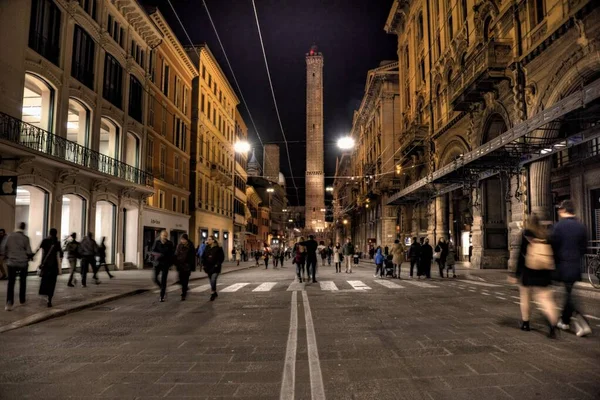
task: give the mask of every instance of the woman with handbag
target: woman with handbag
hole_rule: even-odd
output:
[[[447,258],[445,259],[446,267],[446,274],[449,279],[449,270],[452,269],[453,273],[453,278],[457,278],[455,264],[456,266],[456,249],[452,241],[449,241],[447,245],[448,252],[447,254]]]
[[[341,245],[338,241],[332,251],[333,253],[333,261],[336,269],[336,273],[341,273],[342,255],[342,250]]]
[[[207,240],[207,245],[202,257],[202,264],[207,275],[209,276],[211,288],[211,292],[210,301],[214,301],[218,297],[217,290],[217,278],[221,271],[222,264],[225,258],[223,250],[219,245],[215,238],[209,236]]]
[[[433,259],[437,262],[439,270],[440,277],[444,278],[444,270],[446,262],[448,251],[448,246],[446,243],[444,238],[440,238],[434,250]]]
[[[47,306],[52,308],[52,299],[54,295],[56,284],[60,266],[62,264],[63,252],[58,238],[56,229],[52,228],[49,232],[49,236],[42,241],[39,249],[42,249],[42,263],[38,269],[38,273],[41,278],[41,282],[38,295],[47,296]]]
[[[523,233],[515,277],[509,280],[513,283],[519,283],[521,318],[522,316],[521,330],[530,331],[530,299],[534,296],[547,320],[549,327],[548,337],[556,338],[555,328],[558,321],[558,316],[552,290],[550,287],[554,268],[548,230],[540,224],[537,215],[532,213],[527,220],[526,227]]]
[[[196,267],[196,258],[194,244],[189,239],[188,234],[183,234],[178,245],[177,246],[175,254],[176,264],[179,276],[179,281],[182,288],[181,300],[185,301],[187,296],[189,280],[192,271],[194,271]]]

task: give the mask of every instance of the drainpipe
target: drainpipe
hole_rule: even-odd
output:
[[[433,150],[432,140],[431,138],[433,134],[434,130],[434,123],[433,106],[432,102],[433,98],[432,75],[432,68],[431,35],[432,27],[431,23],[430,2],[426,0],[426,4],[427,26],[428,30],[427,35],[428,39],[427,43],[429,51],[428,59],[429,69],[429,112],[430,120],[429,135],[430,139],[427,141],[427,145],[430,146],[430,156],[433,157],[431,150]],[[436,243],[437,239],[436,234],[437,236],[437,198],[434,198],[433,202],[434,202],[434,231],[433,243]],[[434,171],[428,171],[431,173]]]

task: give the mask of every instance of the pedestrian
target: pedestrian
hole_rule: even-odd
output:
[[[236,261],[236,250],[234,247],[231,252],[233,261]]]
[[[236,251],[236,255],[237,265],[238,267],[240,264],[241,259],[242,261],[242,252],[240,248],[238,247]]]
[[[341,264],[343,256],[342,253],[342,248],[339,242],[338,241],[332,251],[333,253],[333,261],[335,266],[336,272],[337,273],[341,273]]]
[[[333,247],[331,242],[330,242],[327,248],[327,260],[328,266],[330,266],[332,261],[333,251]]]
[[[81,263],[81,272],[82,286],[86,288],[87,275],[88,269],[90,265],[93,273],[93,278],[96,284],[101,284],[97,276],[98,269],[96,263],[96,256],[98,253],[98,248],[97,244],[93,239],[93,234],[90,232],[88,232],[87,236],[83,239],[80,245],[80,253],[82,258]]]
[[[392,252],[392,260],[394,271],[393,277],[400,279],[401,271],[401,265],[403,260],[404,254],[404,247],[397,238],[393,244],[391,252]]]
[[[265,265],[265,269],[268,269],[268,264],[269,260],[270,250],[267,243],[264,243],[263,254],[263,258]]]
[[[280,265],[283,269],[283,265],[285,257],[285,251],[282,249],[280,249],[279,254],[279,259]]]
[[[446,260],[448,253],[448,248],[444,238],[440,238],[434,250],[434,255],[433,259],[437,262],[439,270],[440,277],[443,278],[444,276],[444,271]]]
[[[306,281],[305,263],[306,265],[306,248],[299,243],[297,243],[294,248],[294,257],[293,261],[296,265],[296,274],[300,283],[302,283],[304,278]],[[304,241],[304,237],[300,237],[298,241]]]
[[[389,254],[389,247],[386,245],[384,248],[384,256],[386,259]]]
[[[256,250],[254,253],[254,258],[256,261],[256,266],[258,267],[260,264],[259,259],[260,261],[260,251]]]
[[[370,259],[374,259],[375,250],[373,246],[371,245],[369,249],[369,257]]]
[[[206,247],[206,244],[204,240],[203,240],[201,244],[200,244],[198,248],[197,255],[198,259],[200,260],[202,259],[202,255]]]
[[[43,239],[38,250],[42,249],[42,262],[40,265],[40,271],[41,281],[39,289],[39,295],[47,297],[47,306],[52,308],[52,299],[54,295],[57,279],[64,254],[61,247],[58,237],[57,229],[53,228],[49,230],[49,235],[47,238]]]
[[[345,267],[345,273],[352,273],[352,260],[355,254],[355,248],[353,244],[351,243],[351,239],[349,236],[346,241],[346,242],[342,248],[342,253],[344,261]]]
[[[33,254],[31,250],[29,237],[25,234],[26,224],[21,222],[18,229],[14,232],[8,235],[6,239],[2,242],[2,252],[5,256],[8,276],[7,299],[5,309],[7,311],[11,311],[14,303],[14,288],[17,276],[19,276],[20,283],[19,292],[20,305],[26,303],[26,280],[29,262],[32,258]]]
[[[168,233],[165,229],[160,232],[159,238],[154,243],[152,250],[155,259],[154,272],[154,282],[160,287],[160,302],[164,302],[165,300],[167,282],[169,269],[174,260],[174,245],[168,238]],[[160,273],[161,279],[159,282],[158,277]]]
[[[317,247],[317,252],[320,256],[322,262],[321,265],[323,268],[325,265],[325,261],[327,257],[327,248],[324,243],[324,241],[320,241],[318,246]]]
[[[587,247],[587,236],[585,226],[576,219],[573,201],[566,200],[561,203],[558,209],[560,220],[555,226],[550,238],[559,279],[564,283],[566,294],[561,319],[558,325],[560,329],[566,330],[571,329],[579,336],[585,336],[591,333],[590,325],[581,312],[572,292],[575,282],[581,281],[582,261]],[[571,317],[576,314],[575,318]]]
[[[419,277],[418,271],[419,273],[419,261],[421,250],[421,246],[418,241],[417,237],[413,237],[411,245],[408,252],[408,256],[410,260],[410,277],[412,279],[415,266],[417,270],[417,274]]]
[[[424,238],[424,244],[421,246],[420,251],[419,264],[421,268],[420,274],[418,274],[418,278],[421,275],[425,276],[427,279],[431,278],[431,265],[433,257],[433,249],[429,243],[429,238]]]
[[[5,229],[1,228],[0,229],[0,280],[3,280],[8,278],[8,271],[6,270],[5,255],[2,249],[2,246],[4,241],[7,237]]]
[[[105,243],[106,237],[103,236],[100,244],[98,247],[98,270],[103,267],[107,273],[110,279],[114,278],[114,275],[111,274],[108,265],[106,261],[106,254],[107,248]]]
[[[381,247],[377,248],[374,260],[376,267],[374,277],[376,277],[379,275],[380,278],[383,278],[383,271],[384,267],[383,266],[384,260],[384,256],[382,252],[382,251]]]
[[[177,246],[175,253],[176,266],[177,268],[179,281],[181,285],[182,292],[181,293],[181,300],[184,301],[186,300],[191,272],[196,270],[196,253],[194,250],[194,244],[189,239],[189,237],[186,233],[181,236],[180,242]]]
[[[514,279],[509,279],[513,283],[519,282],[521,321],[521,330],[530,331],[530,304],[532,295],[538,303],[547,320],[549,327],[548,337],[556,337],[555,328],[558,318],[552,291],[550,287],[552,278],[552,271],[554,267],[554,261],[550,255],[546,257],[536,253],[537,246],[547,247],[547,253],[551,254],[548,230],[540,225],[538,218],[535,214],[531,214],[527,220],[525,229],[522,235],[518,261]],[[538,261],[546,261],[546,265],[541,265]]]
[[[77,282],[75,275],[77,265],[77,261],[81,258],[80,251],[80,243],[76,239],[77,235],[74,231],[66,240],[62,251],[67,253],[67,259],[69,264],[70,272],[68,283],[68,287],[74,287]]]
[[[209,277],[210,281],[211,291],[210,301],[214,301],[218,297],[217,288],[217,279],[219,274],[221,273],[222,265],[225,256],[222,247],[220,247],[216,239],[210,236],[207,241],[207,247],[203,255],[203,259],[202,263],[205,271]]]
[[[452,268],[453,274],[453,278],[457,278],[455,265],[456,267],[456,248],[453,242],[449,241],[447,244],[448,249],[448,253],[445,261],[446,263],[446,274],[449,279],[449,272],[450,268]]]
[[[309,235],[307,240],[299,243],[306,248],[306,268],[310,279],[312,274],[312,282],[317,283],[316,277],[317,263],[317,252],[318,244],[313,235]]]

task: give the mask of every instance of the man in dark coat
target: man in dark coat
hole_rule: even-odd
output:
[[[416,265],[417,271],[418,274],[419,270],[419,261],[421,245],[419,243],[417,239],[417,237],[413,237],[411,246],[410,247],[408,252],[408,256],[410,260],[410,276],[412,279],[413,275],[413,271]]]
[[[311,274],[313,283],[317,282],[316,278],[317,258],[317,252],[318,244],[313,235],[309,235],[309,240],[298,243],[306,248],[306,267],[308,271],[309,278]]]
[[[179,278],[182,289],[181,300],[184,301],[187,295],[190,276],[191,272],[196,270],[196,254],[193,242],[190,241],[188,234],[183,234],[176,249],[175,256]]]
[[[154,281],[160,288],[160,302],[164,302],[165,298],[168,274],[170,266],[174,263],[174,254],[175,250],[174,245],[168,238],[168,232],[164,229],[160,234],[159,239],[155,241],[152,250],[156,263],[154,267]],[[161,277],[160,282],[157,280],[160,273]]]
[[[86,282],[88,269],[90,265],[93,273],[93,278],[96,284],[99,284],[100,282],[97,276],[98,269],[96,262],[96,256],[98,252],[98,248],[97,244],[93,239],[93,234],[90,231],[80,244],[79,251],[82,258],[81,263],[81,270],[82,286],[86,288]]]
[[[420,249],[419,266],[420,264],[421,269],[418,273],[418,276],[424,275],[427,278],[431,278],[431,265],[433,257],[433,249],[431,245],[429,245],[429,239],[425,237],[424,242]]]
[[[572,294],[573,287],[576,282],[581,280],[582,262],[583,257],[586,251],[587,243],[587,236],[585,226],[575,218],[575,208],[573,202],[569,200],[564,200],[559,207],[559,214],[560,220],[555,226],[550,239],[554,255],[556,268],[558,274],[558,278],[564,283],[566,292],[565,302],[561,318],[557,326],[565,330],[570,329],[571,318],[573,313],[577,313],[579,318],[574,321],[574,330],[577,336],[584,336],[591,333],[591,329],[583,316],[579,311],[575,300]]]

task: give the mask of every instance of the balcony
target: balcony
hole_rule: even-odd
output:
[[[218,182],[220,182],[226,185],[232,185],[232,172],[228,170],[223,166],[219,164],[215,163],[211,163],[210,168],[210,177]]]
[[[153,175],[149,173],[71,141],[13,117],[0,112],[0,140],[5,140],[38,153],[52,159],[77,165],[95,173],[99,173],[138,185],[153,187]]]
[[[491,40],[467,60],[465,67],[461,70],[456,78],[450,83],[449,88],[450,102],[455,111],[468,111],[471,104],[483,101],[482,94],[491,91],[498,82],[504,79],[508,79],[506,70],[513,60],[511,42],[507,41],[497,41]]]
[[[429,126],[425,124],[421,124],[415,121],[413,121],[408,127],[401,135],[399,140],[400,144],[398,152],[404,156],[409,155],[414,150],[418,148],[422,147],[424,140],[428,134]]]

